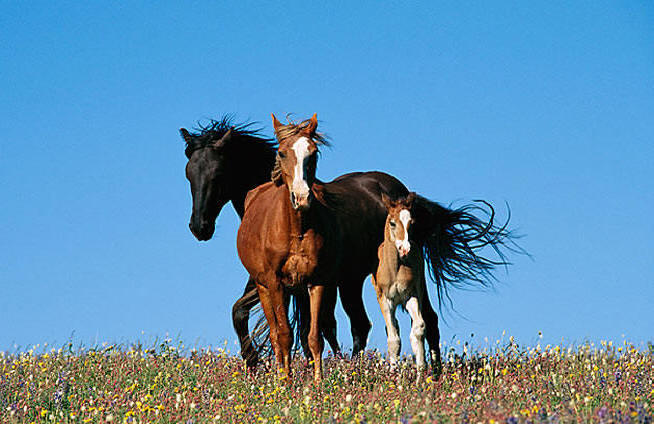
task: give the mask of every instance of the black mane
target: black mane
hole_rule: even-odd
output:
[[[277,148],[277,143],[275,139],[266,137],[262,134],[262,128],[255,127],[258,122],[249,122],[235,123],[232,115],[225,115],[218,120],[211,120],[204,126],[201,122],[198,122],[194,132],[190,132],[191,138],[186,140],[185,154],[189,159],[194,151],[203,148],[220,139],[226,134],[229,129],[232,129],[232,138],[239,141],[235,144],[242,148],[247,148],[251,149],[262,148],[274,154]]]

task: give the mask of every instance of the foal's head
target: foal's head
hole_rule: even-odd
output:
[[[410,251],[413,239],[414,227],[413,206],[416,194],[412,192],[405,197],[395,200],[390,199],[387,195],[382,193],[382,200],[388,212],[385,229],[385,239],[390,239],[395,245],[400,257],[406,257]]]
[[[315,113],[311,119],[303,121],[298,124],[290,123],[286,125],[281,124],[273,114],[272,117],[274,130],[279,144],[277,159],[272,175],[273,182],[279,186],[284,184],[289,188],[291,204],[295,210],[306,210],[310,205],[312,198],[311,187],[315,180],[319,144],[327,144],[326,139],[317,132],[317,117]]]

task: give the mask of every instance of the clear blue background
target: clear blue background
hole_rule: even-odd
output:
[[[653,191],[654,169],[654,7],[651,2],[590,1],[578,2],[382,2],[220,2],[194,3],[1,2],[0,24],[0,350],[23,349],[37,343],[64,344],[71,336],[79,343],[144,341],[168,335],[204,346],[226,342],[235,350],[230,310],[247,280],[234,248],[238,220],[230,205],[221,214],[213,241],[198,243],[187,229],[191,203],[179,127],[234,111],[240,119],[258,120],[271,135],[270,113],[294,112],[299,119],[318,112],[322,130],[332,137],[334,148],[325,152],[319,163],[319,177],[326,180],[351,170],[384,170],[400,178],[412,189],[443,203],[485,198],[500,206],[510,203],[514,226],[527,236],[521,242],[535,260],[517,256],[508,274],[500,271],[497,292],[454,292],[458,315],[449,313],[441,327],[444,340],[496,340],[505,331],[522,343],[534,344],[540,330],[548,343],[628,339],[639,344],[654,339]],[[367,310],[374,324],[370,346],[385,350],[384,324],[369,283],[365,287]],[[339,339],[350,348],[349,325],[339,304]],[[401,317],[406,349],[408,317]]]

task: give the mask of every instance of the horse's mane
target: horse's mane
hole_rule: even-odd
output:
[[[309,125],[311,120],[307,119],[297,123],[291,119],[291,115],[287,115],[288,124],[279,126],[275,132],[278,140],[281,142],[285,139],[293,136],[305,130]],[[325,133],[313,132],[311,135],[312,140],[319,145],[330,146],[329,139]]]
[[[245,149],[263,149],[274,154],[277,148],[277,144],[275,139],[266,137],[262,134],[262,128],[256,127],[257,122],[249,122],[235,123],[232,115],[227,114],[223,116],[218,120],[211,119],[207,124],[203,124],[199,121],[191,133],[190,131],[191,139],[185,139],[186,143],[185,154],[189,159],[193,152],[199,149],[203,148],[220,139],[231,129],[233,139],[239,141],[233,145]]]
[[[305,130],[310,123],[310,119],[304,120],[296,124],[291,118],[290,115],[287,115],[288,124],[279,126],[275,132],[277,138],[280,143],[288,138],[296,135]],[[311,136],[312,140],[319,146],[332,146],[327,135],[325,133],[313,132]],[[272,181],[277,185],[281,185],[281,168],[278,155],[275,157],[275,164],[271,176]]]

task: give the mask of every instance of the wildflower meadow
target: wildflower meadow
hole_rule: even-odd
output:
[[[370,351],[355,359],[328,357],[325,363],[325,379],[319,386],[313,384],[307,361],[298,355],[294,361],[292,381],[280,380],[274,367],[266,363],[254,372],[246,372],[242,359],[222,348],[189,349],[166,340],[146,349],[143,345],[75,348],[70,345],[57,349],[38,347],[19,353],[0,353],[0,421],[4,423],[200,423],[223,422],[256,423],[324,422],[345,423],[407,423],[438,422],[485,423],[652,422],[654,398],[654,348],[637,348],[625,342],[617,346],[609,342],[572,347],[550,346],[521,347],[511,341],[482,348],[444,348],[443,372],[440,378],[429,377],[415,384],[415,370],[409,357],[393,369],[380,352]]]

